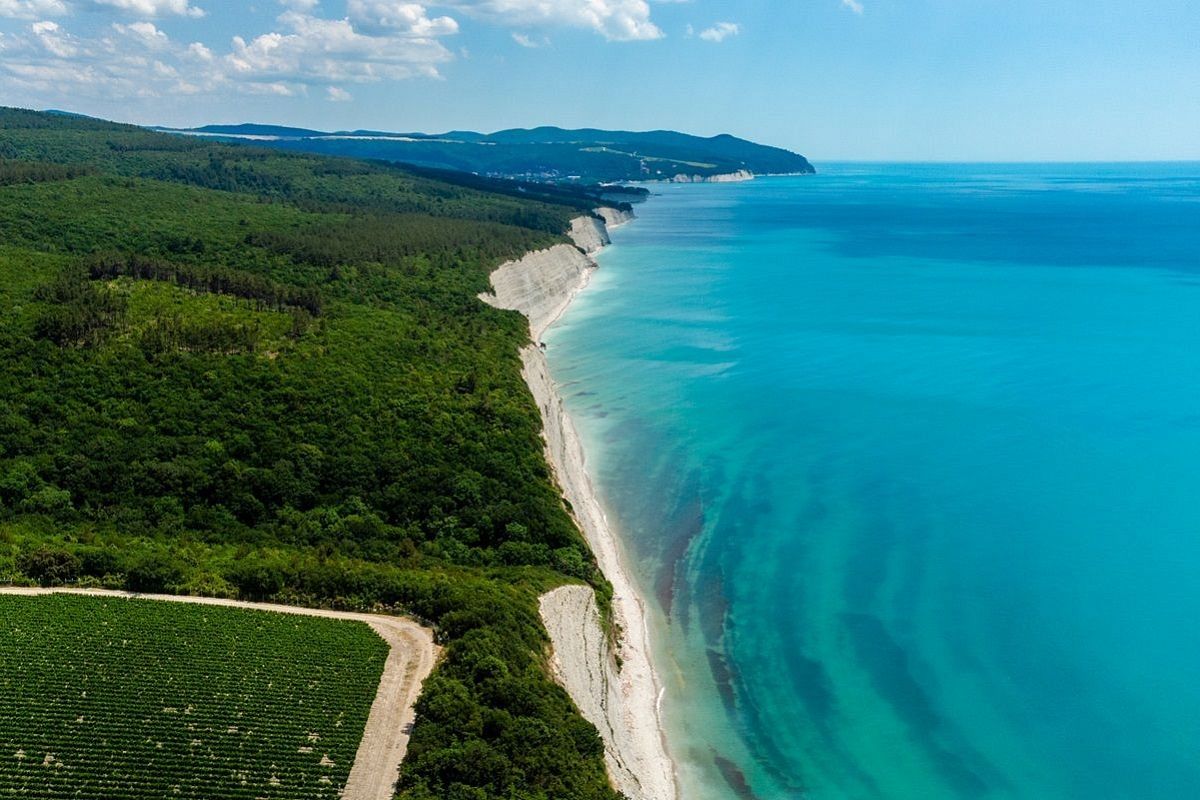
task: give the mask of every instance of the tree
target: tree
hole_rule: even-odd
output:
[[[238,588],[239,592],[245,597],[253,599],[263,599],[271,597],[283,589],[286,584],[285,576],[279,566],[260,559],[244,559],[237,562],[225,576],[228,581]]]
[[[64,550],[44,546],[35,550],[20,554],[16,561],[18,569],[27,576],[44,586],[58,586],[72,582],[78,578],[81,566],[79,558]]]
[[[74,510],[70,492],[53,486],[46,485],[36,490],[27,496],[20,504],[20,509],[26,513],[43,514],[61,519],[68,518]]]
[[[128,570],[126,576],[126,586],[131,592],[162,592],[182,582],[184,578],[184,571],[178,562],[163,553],[155,552],[146,555],[135,562]]]

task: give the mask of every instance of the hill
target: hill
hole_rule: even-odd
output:
[[[446,651],[425,687],[398,791],[406,799],[470,798],[617,800],[606,779],[601,739],[548,674],[537,595],[557,585],[587,582],[606,598],[608,590],[556,487],[544,458],[539,412],[521,376],[518,350],[530,340],[525,318],[478,301],[498,263],[565,240],[568,222],[595,204],[595,195],[565,187],[545,187],[539,195],[502,181],[168,135],[94,119],[0,108],[0,498],[0,582],[77,585],[403,612],[429,622]]]
[[[542,181],[593,183],[674,179],[680,176],[703,179],[745,172],[756,174],[808,174],[815,170],[803,156],[778,148],[761,145],[728,135],[705,138],[669,131],[634,132],[591,129],[569,130],[553,127],[505,130],[490,134],[458,131],[441,134],[393,133],[374,131],[325,132],[265,125],[245,124],[184,129],[158,129],[181,134],[255,140],[266,146],[283,149],[388,161],[484,175]]]

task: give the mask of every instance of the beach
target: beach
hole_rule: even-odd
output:
[[[521,311],[529,318],[532,344],[522,349],[523,375],[542,415],[547,457],[567,503],[613,589],[612,622],[617,633],[615,644],[603,627],[592,590],[582,586],[564,586],[541,597],[540,609],[552,642],[554,676],[571,695],[585,717],[597,727],[604,742],[607,767],[615,787],[633,800],[673,800],[678,796],[674,766],[667,753],[660,708],[661,683],[651,661],[646,606],[625,565],[622,544],[611,529],[587,471],[582,444],[551,375],[541,344],[542,336],[586,286],[598,264],[590,257],[608,244],[608,226],[630,221],[631,213],[604,207],[595,216],[574,219],[570,233],[575,245],[562,244],[502,265],[491,275],[494,293],[480,298],[497,307]]]

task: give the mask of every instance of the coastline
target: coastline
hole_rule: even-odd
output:
[[[492,273],[493,294],[479,297],[495,307],[521,311],[529,319],[532,343],[521,350],[522,373],[542,416],[547,459],[575,519],[613,589],[612,616],[619,635],[614,648],[602,625],[592,589],[584,586],[563,586],[541,597],[540,610],[552,642],[555,679],[569,692],[584,717],[597,727],[605,746],[605,760],[613,785],[632,800],[677,800],[676,768],[668,755],[661,711],[662,684],[651,662],[647,608],[624,564],[621,544],[610,528],[588,474],[581,440],[551,377],[540,339],[548,328],[562,316],[598,266],[591,256],[609,244],[608,229],[632,220],[633,214],[605,207],[596,212],[600,218],[580,217],[572,221],[571,236],[576,246],[564,244],[528,254],[520,260],[503,264]]]
[[[791,177],[815,174],[815,168],[809,171],[784,173],[755,173],[745,169],[730,173],[722,173],[711,175],[706,175],[681,173],[674,176],[633,182],[631,183],[666,184],[693,183],[740,183],[768,177]]]

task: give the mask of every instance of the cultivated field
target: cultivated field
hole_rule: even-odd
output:
[[[58,595],[30,597],[0,595],[0,797],[146,800],[168,798],[336,798],[348,779],[389,651],[388,645],[364,623],[229,608],[109,597]]]

